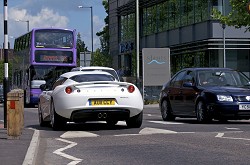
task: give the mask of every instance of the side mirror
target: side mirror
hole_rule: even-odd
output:
[[[47,86],[45,85],[47,84],[42,84],[41,86],[40,84],[40,89],[43,91],[45,91]]]

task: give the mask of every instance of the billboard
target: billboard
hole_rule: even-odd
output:
[[[161,86],[167,82],[170,78],[171,77],[170,66],[170,49],[168,48],[144,48],[142,49],[143,67],[143,86]]]

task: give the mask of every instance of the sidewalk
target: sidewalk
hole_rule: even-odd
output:
[[[26,128],[23,129],[22,132],[21,136],[17,139],[12,138],[7,135],[7,130],[4,126],[2,121],[0,121],[0,164],[5,165],[30,165],[34,162],[31,162],[35,159],[36,153],[35,148],[31,148],[32,144],[32,140],[34,143],[34,130]],[[39,140],[35,141],[36,145],[37,145],[38,141]]]

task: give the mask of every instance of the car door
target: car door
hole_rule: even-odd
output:
[[[198,93],[197,92],[195,89],[197,89],[194,87],[195,83],[195,72],[191,70],[187,70],[187,71],[184,76],[182,82],[183,82],[182,86],[180,90],[180,98],[182,99],[180,103],[181,110],[180,108],[180,110],[182,115],[187,116],[195,116],[195,98],[196,98]],[[192,85],[187,87],[183,86],[185,82],[186,83]]]
[[[172,80],[169,85],[169,87],[167,91],[166,91],[169,98],[170,102],[173,112],[174,115],[180,114],[182,109],[180,106],[181,106],[181,102],[183,99],[181,94],[180,96],[180,89],[181,91],[183,77],[185,73],[185,71],[182,71],[178,73],[177,74]]]

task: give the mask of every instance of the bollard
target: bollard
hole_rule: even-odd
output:
[[[7,134],[9,138],[14,139],[19,139],[22,132],[22,130],[24,126],[24,94],[23,90],[19,89],[14,89],[7,94]]]

